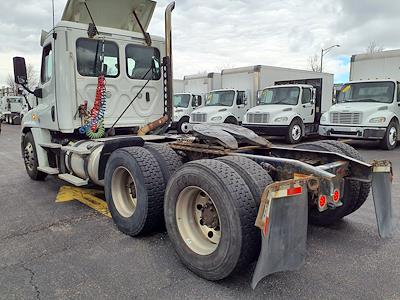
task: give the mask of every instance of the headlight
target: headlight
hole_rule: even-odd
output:
[[[221,121],[222,120],[222,116],[215,116],[217,117],[213,117],[212,116],[211,121]]]
[[[369,120],[369,123],[384,123],[386,122],[386,118],[384,117],[375,117],[377,118],[373,118]]]
[[[288,117],[279,117],[277,118],[276,119],[275,117],[274,122],[278,123],[287,122],[288,121]]]

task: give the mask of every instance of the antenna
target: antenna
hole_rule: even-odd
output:
[[[55,30],[54,32],[55,26],[55,7],[54,0],[52,0],[52,24],[53,36],[54,40],[56,37]]]

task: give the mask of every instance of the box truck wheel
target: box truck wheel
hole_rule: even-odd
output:
[[[23,145],[23,155],[25,167],[27,172],[31,179],[38,181],[40,181],[44,180],[47,176],[47,174],[40,171],[38,171],[38,162],[37,153],[33,136],[31,132],[29,132],[24,136]]]
[[[163,223],[163,204],[165,185],[161,169],[156,159],[147,149],[139,147],[131,147],[117,150],[111,155],[107,163],[105,174],[105,192],[107,203],[113,219],[119,230],[126,234],[133,236],[150,232],[162,227]]]
[[[397,121],[396,120],[392,120],[389,124],[386,131],[384,138],[382,139],[380,144],[382,149],[387,150],[392,150],[396,148],[398,139],[398,131],[399,125]]]
[[[343,195],[341,199],[343,205],[334,209],[329,209],[323,212],[319,212],[317,206],[313,205],[309,207],[309,222],[312,224],[322,226],[330,225],[336,222],[352,212],[352,210],[358,200],[360,193],[360,182],[355,180],[345,180]],[[346,155],[343,151],[329,144],[321,142],[317,142],[315,143],[308,143],[296,146],[295,148],[309,150],[322,151],[338,153]]]
[[[191,270],[198,275],[208,280],[219,280],[227,277],[233,272],[246,268],[255,258],[259,250],[258,243],[260,233],[254,225],[257,214],[257,208],[250,190],[239,174],[232,168],[220,161],[207,159],[187,163],[173,175],[166,188],[164,212],[168,234],[175,249],[182,262]]]
[[[287,143],[294,144],[299,144],[303,137],[303,130],[304,126],[302,121],[300,119],[296,118],[291,122],[291,123],[289,127],[288,132],[286,136],[286,139]]]
[[[185,116],[180,119],[177,125],[177,132],[181,134],[185,134],[189,132],[188,131],[189,117]]]
[[[227,117],[225,121],[224,122],[224,123],[238,125],[238,122],[236,118],[232,116],[228,116],[230,117]]]
[[[345,143],[344,143],[337,141],[328,140],[320,142],[330,144],[341,150],[343,154],[352,158],[356,159],[360,161],[365,161],[358,151],[351,146]],[[360,182],[360,186],[359,195],[357,201],[354,201],[354,205],[351,209],[351,213],[359,209],[364,203],[368,197],[369,194],[371,189],[371,183],[365,182]]]

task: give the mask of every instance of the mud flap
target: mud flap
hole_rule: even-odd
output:
[[[256,222],[256,226],[260,228],[262,233],[262,245],[260,254],[252,280],[252,288],[254,289],[260,280],[270,274],[283,271],[289,271],[298,270],[305,263],[308,215],[308,202],[307,179],[301,180],[292,180],[276,183],[271,185],[266,188],[262,196],[259,213]]]
[[[392,179],[392,170],[391,163],[386,161],[381,161],[377,162],[374,162],[373,167],[372,184],[373,198],[375,209],[376,216],[379,235],[382,238],[388,238],[392,236],[394,227],[393,225],[392,208],[392,195],[391,191]]]

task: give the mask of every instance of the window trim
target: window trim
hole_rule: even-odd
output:
[[[159,81],[162,77],[161,58],[161,54],[159,49],[155,47],[151,47],[135,44],[130,43],[125,46],[125,55],[126,75],[127,75],[129,79],[136,80],[145,80],[147,81],[149,79],[141,79],[132,77],[131,74],[129,74],[128,58],[131,58],[132,60],[132,57],[128,57],[127,53],[129,47],[146,48],[150,48],[156,51],[157,53],[157,57],[160,65],[160,69],[159,78],[156,79],[152,78],[151,81]]]
[[[98,39],[93,39],[81,37],[76,40],[75,50],[76,52],[76,65],[77,71],[80,76],[85,77],[97,78],[99,76],[97,75],[87,75],[81,74],[80,70],[79,72],[78,61],[78,50],[77,52],[78,46],[78,42],[82,40],[100,42],[102,42],[102,40]],[[117,60],[118,68],[118,72],[117,74],[112,76],[110,75],[104,74],[105,78],[117,78],[119,77],[121,73],[120,54],[120,50],[118,45],[116,42],[108,40],[105,40],[105,47],[107,43],[116,45],[117,51],[117,55],[118,53]]]
[[[54,63],[54,57],[52,57],[53,62],[52,63],[51,77],[47,80],[44,80],[44,72],[45,56],[44,54],[47,48],[48,49],[50,46],[51,56],[53,56],[54,55],[52,42],[50,42],[43,47],[42,56],[41,68],[40,73],[40,83],[43,85],[49,82],[50,82],[53,77]],[[47,56],[49,56],[48,54]]]
[[[307,104],[311,103],[312,97],[312,92],[311,88],[303,88],[302,91],[301,104]],[[308,99],[311,99],[307,102],[303,102],[304,97],[303,99],[304,92],[305,90],[309,90],[310,94],[310,98]]]

